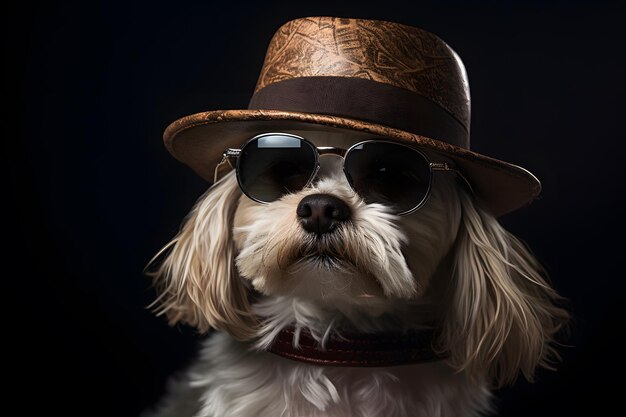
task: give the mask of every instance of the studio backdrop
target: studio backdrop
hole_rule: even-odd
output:
[[[3,120],[9,210],[4,299],[7,306],[5,343],[16,351],[5,360],[16,363],[17,372],[8,382],[23,395],[7,398],[29,414],[39,414],[135,416],[163,395],[167,378],[191,361],[202,336],[183,324],[172,328],[147,308],[156,295],[143,271],[150,258],[176,234],[183,218],[209,185],[168,153],[162,142],[163,129],[178,117],[207,110],[246,108],[253,92],[268,43],[276,29],[290,19],[307,16],[340,16],[393,21],[423,28],[441,37],[460,55],[467,69],[471,94],[471,149],[528,168],[542,181],[543,192],[531,205],[500,218],[501,223],[528,244],[546,268],[573,317],[568,334],[562,335],[561,359],[554,371],[540,370],[533,385],[522,380],[496,392],[498,416],[566,416],[589,406],[603,416],[620,401],[608,377],[623,374],[624,294],[624,129],[625,66],[623,17],[617,5],[600,2],[337,2],[259,2],[253,4],[199,1],[133,3],[92,1],[88,2],[38,2],[6,16],[3,31],[4,85],[9,110]]]

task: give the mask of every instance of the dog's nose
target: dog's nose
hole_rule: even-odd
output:
[[[350,212],[349,208],[345,202],[339,198],[329,194],[313,194],[305,197],[301,200],[297,208],[297,214],[300,219],[301,225],[306,231],[320,235],[331,232],[336,228],[339,223],[347,220],[350,216]]]

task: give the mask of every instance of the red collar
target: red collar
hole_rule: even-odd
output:
[[[290,327],[281,331],[268,351],[286,358],[306,363],[327,366],[358,367],[378,367],[403,365],[428,362],[444,359],[447,355],[436,352],[433,348],[437,333],[433,330],[427,330],[389,333],[363,334],[355,334],[341,333],[341,337],[333,336],[327,341],[325,349],[321,348],[316,340],[306,331],[302,331],[299,338],[299,348],[293,347],[294,328]]]

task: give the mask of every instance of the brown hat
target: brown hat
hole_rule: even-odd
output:
[[[308,17],[290,21],[280,27],[271,40],[256,88],[247,110],[215,110],[186,116],[169,125],[164,134],[165,145],[172,155],[210,182],[226,148],[238,148],[255,135],[267,132],[296,132],[304,137],[319,136],[355,143],[366,138],[383,137],[446,155],[453,160],[466,179],[470,182],[476,196],[496,215],[507,213],[532,201],[540,193],[540,183],[534,175],[521,167],[469,151],[470,103],[469,87],[465,69],[458,55],[441,39],[425,30],[401,24],[383,21],[326,17]]]

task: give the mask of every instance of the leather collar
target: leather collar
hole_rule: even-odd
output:
[[[290,327],[281,331],[268,351],[280,356],[293,360],[316,365],[346,367],[378,367],[403,365],[429,362],[444,359],[447,355],[436,352],[433,348],[438,333],[434,330],[426,330],[401,332],[369,334],[355,333],[341,333],[341,337],[332,335],[327,342],[325,348],[321,348],[318,342],[306,330],[302,330],[299,337],[299,347],[295,347],[293,343],[295,329]]]

